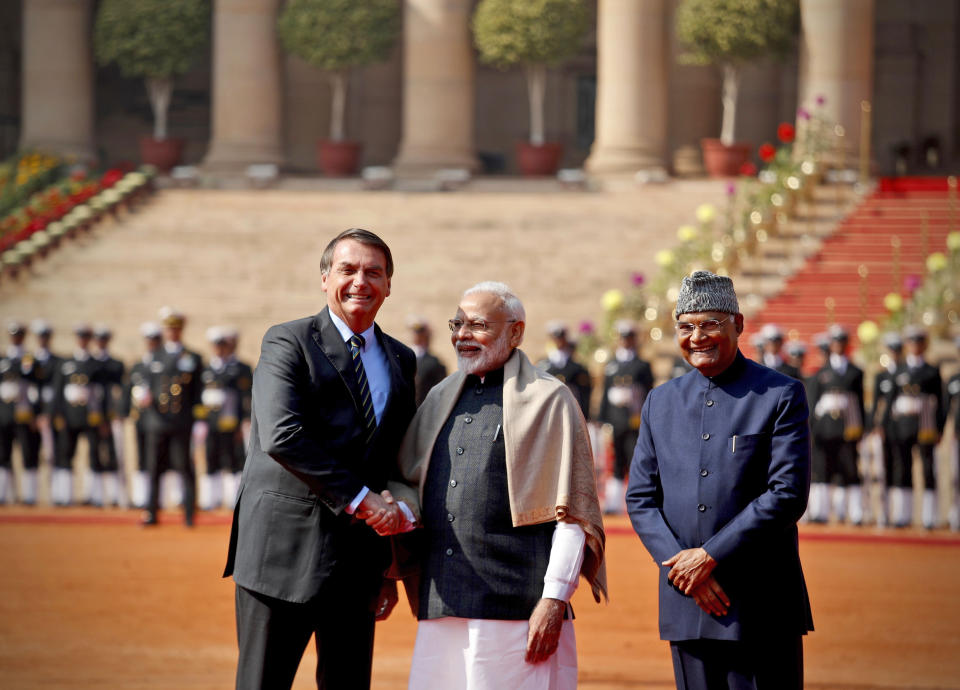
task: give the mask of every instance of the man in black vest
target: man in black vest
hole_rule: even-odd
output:
[[[290,688],[308,640],[315,634],[317,688],[369,688],[376,614],[388,612],[381,594],[391,557],[390,543],[378,535],[398,525],[399,509],[380,493],[397,473],[396,452],[414,410],[414,355],[409,348],[381,331],[374,319],[390,291],[393,262],[389,248],[378,236],[364,229],[349,229],[329,242],[320,261],[321,285],[327,304],[318,314],[270,327],[263,338],[259,362],[254,372],[251,438],[234,516],[225,575],[232,575],[236,586],[236,614],[239,649],[237,688]]]
[[[598,600],[605,589],[603,570],[603,528],[586,425],[576,400],[566,385],[534,366],[519,348],[525,328],[524,306],[503,283],[483,282],[466,291],[450,324],[459,369],[432,390],[412,421],[399,456],[404,478],[420,488],[422,502],[404,486],[410,504],[422,506],[423,548],[418,587],[408,588],[419,622],[409,681],[410,688],[551,688],[558,690],[577,687],[576,650],[569,600],[583,573]]]
[[[908,326],[904,333],[906,354],[904,363],[897,369],[891,404],[891,442],[894,455],[892,487],[890,491],[893,526],[904,527],[911,525],[913,513],[913,449],[917,448],[922,464],[924,483],[922,499],[922,523],[928,529],[935,527],[938,519],[936,494],[935,462],[934,451],[944,428],[946,416],[942,399],[942,382],[938,368],[926,362],[924,356],[927,346],[927,334],[921,327]]]
[[[585,419],[590,420],[590,403],[592,387],[592,383],[589,371],[575,359],[575,344],[569,339],[566,325],[558,320],[548,323],[547,330],[554,346],[546,358],[536,364],[566,384],[576,398]]]
[[[408,319],[408,324],[411,334],[411,347],[415,354],[417,366],[415,382],[416,386],[416,402],[418,406],[422,403],[430,389],[446,377],[447,371],[445,366],[430,350],[431,331],[426,320],[421,317],[415,316]]]
[[[863,399],[863,372],[847,358],[849,335],[843,327],[835,325],[828,330],[831,343],[826,363],[809,381],[809,404],[812,411],[811,432],[813,443],[809,519],[813,522],[827,522],[832,507],[835,518],[842,522],[848,518],[852,524],[859,525],[863,520],[863,498],[857,464],[857,444],[863,433],[864,404]],[[830,483],[836,483],[830,497]]]

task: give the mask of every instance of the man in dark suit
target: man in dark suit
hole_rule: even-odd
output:
[[[537,363],[537,366],[564,382],[576,398],[585,419],[590,420],[590,406],[592,387],[592,381],[589,371],[575,359],[575,344],[569,339],[566,325],[559,321],[554,321],[547,324],[547,332],[554,346],[549,352],[546,358]]]
[[[770,323],[764,325],[760,332],[764,339],[762,347],[763,352],[762,363],[766,366],[792,378],[801,379],[801,375],[799,369],[789,363],[783,358],[784,334],[778,325]]]
[[[678,689],[742,688],[802,689],[803,685],[802,636],[814,628],[798,551],[797,521],[804,512],[809,488],[809,444],[808,411],[803,384],[743,357],[737,344],[744,325],[731,279],[698,270],[682,281],[675,312],[678,344],[685,358],[696,370],[652,390],[644,406],[639,437],[631,467],[626,501],[633,526],[660,569],[660,636],[670,643]]]
[[[323,253],[320,269],[327,305],[319,314],[270,327],[263,339],[259,362],[254,374],[251,437],[233,523],[225,575],[234,577],[239,650],[237,688],[290,688],[310,634],[316,634],[317,658],[316,680],[319,688],[368,688],[370,681],[375,617],[392,606],[380,594],[391,558],[390,543],[381,537],[399,525],[399,505],[381,494],[388,480],[397,476],[396,451],[415,409],[414,390],[415,356],[408,347],[383,333],[373,321],[390,290],[393,262],[388,246],[369,230],[349,229],[333,239]]]
[[[422,403],[430,389],[444,379],[447,374],[446,366],[429,350],[430,346],[431,332],[427,321],[421,317],[415,316],[408,319],[408,325],[411,332],[411,346],[416,356],[416,403],[418,407]]]

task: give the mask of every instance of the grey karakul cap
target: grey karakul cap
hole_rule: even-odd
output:
[[[714,311],[732,314],[740,313],[737,299],[732,280],[728,277],[716,275],[708,271],[695,271],[689,276],[683,278],[676,304],[675,317],[685,313],[690,313]]]

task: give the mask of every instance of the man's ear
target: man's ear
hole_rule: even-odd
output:
[[[734,315],[734,319],[735,323],[736,331],[738,335],[742,334],[744,327],[744,319],[743,314],[739,313]]]
[[[519,347],[522,342],[525,328],[525,321],[518,321],[510,325],[511,327],[509,344],[513,348]]]

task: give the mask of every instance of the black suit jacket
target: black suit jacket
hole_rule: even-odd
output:
[[[225,576],[232,574],[237,585],[274,598],[297,603],[309,601],[328,577],[337,574],[357,590],[375,598],[390,557],[390,542],[343,511],[365,485],[377,493],[397,474],[395,454],[415,409],[414,390],[415,356],[409,348],[376,328],[375,334],[389,361],[391,390],[381,421],[368,445],[364,440],[365,426],[359,403],[359,392],[349,352],[325,308],[318,315],[270,327],[263,339],[260,359],[254,374],[251,437],[234,518]]]

